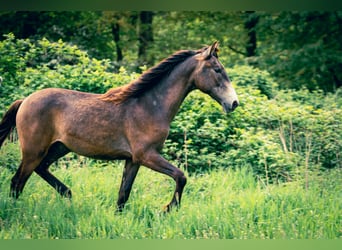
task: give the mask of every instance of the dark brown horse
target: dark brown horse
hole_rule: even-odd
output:
[[[71,190],[49,172],[48,167],[56,160],[71,151],[84,156],[105,160],[121,159],[126,161],[117,203],[118,211],[122,210],[129,196],[133,182],[141,165],[172,177],[176,183],[176,188],[172,199],[166,208],[167,212],[174,206],[179,207],[181,200],[182,192],[186,182],[186,178],[183,172],[166,161],[159,153],[168,134],[170,124],[187,94],[194,89],[198,89],[209,95],[224,107],[225,112],[233,111],[238,105],[238,99],[223,66],[218,60],[217,51],[217,41],[210,46],[196,51],[185,50],[177,52],[146,72],[138,79],[124,86],[112,89],[104,94],[94,94],[62,89],[51,88],[38,91],[24,99],[15,101],[4,116],[0,124],[0,147],[12,129],[16,126],[22,153],[22,161],[11,182],[11,195],[17,198],[22,191],[27,180],[34,171],[46,181],[62,195],[71,198]]]

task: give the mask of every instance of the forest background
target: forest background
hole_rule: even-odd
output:
[[[43,200],[41,210],[33,204],[27,208],[27,223],[35,217],[40,229],[22,226],[14,214],[16,210],[4,191],[19,163],[20,155],[17,138],[13,135],[0,151],[1,202],[0,223],[0,234],[3,238],[26,237],[30,238],[53,237],[74,238],[119,237],[123,234],[128,238],[341,238],[341,209],[342,95],[342,12],[307,11],[297,12],[269,12],[249,11],[195,12],[138,11],[120,12],[76,12],[62,12],[0,12],[0,112],[1,116],[13,101],[24,97],[37,90],[48,87],[59,87],[103,94],[109,88],[125,84],[138,77],[145,70],[180,49],[198,49],[216,40],[220,42],[219,57],[239,94],[240,106],[233,114],[224,115],[217,104],[204,94],[194,92],[186,99],[173,123],[163,153],[166,158],[182,169],[203,187],[189,184],[185,207],[186,214],[193,213],[184,228],[172,227],[178,219],[176,214],[167,219],[170,223],[169,231],[161,226],[160,218],[156,219],[153,205],[150,211],[143,202],[132,204],[126,215],[132,218],[141,213],[139,223],[116,225],[123,230],[114,230],[109,225],[114,223],[109,215],[101,218],[90,209],[93,204],[89,201],[89,211],[84,210],[92,220],[84,221],[66,217],[67,224],[56,222],[56,218],[50,218],[55,224],[46,225],[44,206],[51,206],[48,194]],[[105,171],[110,171],[106,163],[69,155],[57,163],[55,168],[70,184],[84,178],[89,190],[99,189],[97,182],[107,184]],[[102,190],[103,197],[91,197],[104,205],[104,211],[111,210],[116,201],[108,190]],[[151,177],[145,172],[146,179],[132,191],[141,195]],[[196,209],[209,212],[206,226],[196,219],[207,220],[196,215]],[[154,182],[156,191],[165,189],[165,178]],[[146,200],[158,207],[154,200],[159,194],[151,192]],[[242,212],[221,218],[224,209]],[[281,214],[291,214],[294,221],[279,220]],[[55,197],[53,201],[61,208],[61,217],[64,202]],[[79,168],[86,165],[92,167],[81,174]],[[225,188],[231,188],[232,194],[226,198]],[[78,189],[80,197],[86,189],[82,186]],[[96,230],[91,223],[103,223]],[[221,196],[207,195],[209,190]],[[243,192],[244,202],[236,193]],[[40,180],[31,181],[40,187]],[[205,205],[201,208],[196,197]],[[147,227],[143,234],[139,228]],[[77,209],[71,211],[75,217]],[[217,211],[209,204],[215,204]]]
[[[143,65],[151,66],[168,55],[179,49],[194,49],[210,43],[214,40],[220,41],[226,67],[231,67],[235,65],[248,64],[270,72],[281,84],[281,88],[297,88],[307,87],[310,91],[318,88],[326,91],[334,91],[341,86],[341,54],[341,16],[341,11],[329,12],[267,12],[243,11],[207,12],[151,12],[147,11],[133,12],[69,12],[0,12],[0,34],[7,34],[11,32],[18,38],[38,40],[43,37],[51,41],[60,40],[76,45],[81,49],[87,51],[89,56],[99,59],[109,59],[114,63],[117,70],[121,65],[130,70],[134,70]]]

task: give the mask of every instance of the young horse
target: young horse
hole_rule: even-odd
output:
[[[22,153],[22,161],[11,182],[11,195],[17,198],[23,190],[25,184],[33,171],[37,173],[63,196],[71,197],[71,190],[49,172],[48,168],[56,160],[71,151],[84,156],[105,160],[121,159],[126,161],[117,203],[117,209],[121,211],[129,197],[133,182],[141,165],[172,177],[176,183],[176,187],[172,200],[166,207],[167,211],[180,205],[183,189],[186,183],[186,178],[183,172],[166,161],[159,153],[168,134],[170,124],[187,94],[194,89],[198,89],[209,95],[224,107],[225,112],[232,112],[238,105],[238,98],[222,65],[218,60],[217,51],[218,42],[214,42],[211,46],[195,51],[186,50],[177,52],[146,72],[138,79],[124,86],[112,89],[104,94],[94,94],[68,90],[52,88],[38,91],[24,99],[15,101],[4,116],[0,124],[0,146],[16,125]]]

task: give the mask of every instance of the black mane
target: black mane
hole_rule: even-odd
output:
[[[120,103],[130,98],[138,97],[147,90],[151,88],[161,80],[167,75],[179,64],[183,62],[190,57],[195,55],[201,52],[206,48],[199,50],[195,51],[189,50],[182,50],[175,53],[163,60],[158,64],[145,72],[139,78],[124,86],[116,88],[110,90],[100,98],[107,101],[112,101],[118,103]]]

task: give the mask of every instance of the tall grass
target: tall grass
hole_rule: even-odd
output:
[[[45,239],[95,239],[114,238],[137,239],[147,238],[152,239],[308,239],[332,239],[341,238],[341,169],[336,169],[319,175],[311,172],[308,187],[300,180],[279,185],[265,185],[257,180],[248,169],[243,168],[236,170],[222,169],[199,175],[190,176],[184,192],[182,207],[179,211],[173,211],[169,214],[162,213],[162,208],[171,198],[175,183],[167,177],[142,168],[133,187],[130,199],[125,209],[121,214],[115,213],[115,206],[121,178],[122,164],[94,164],[91,168],[79,167],[74,160],[67,168],[61,167],[52,171],[73,190],[73,200],[62,198],[38,176],[34,174],[29,180],[20,199],[16,201],[8,197],[11,173],[7,168],[0,168],[0,239],[20,239],[24,238]]]

